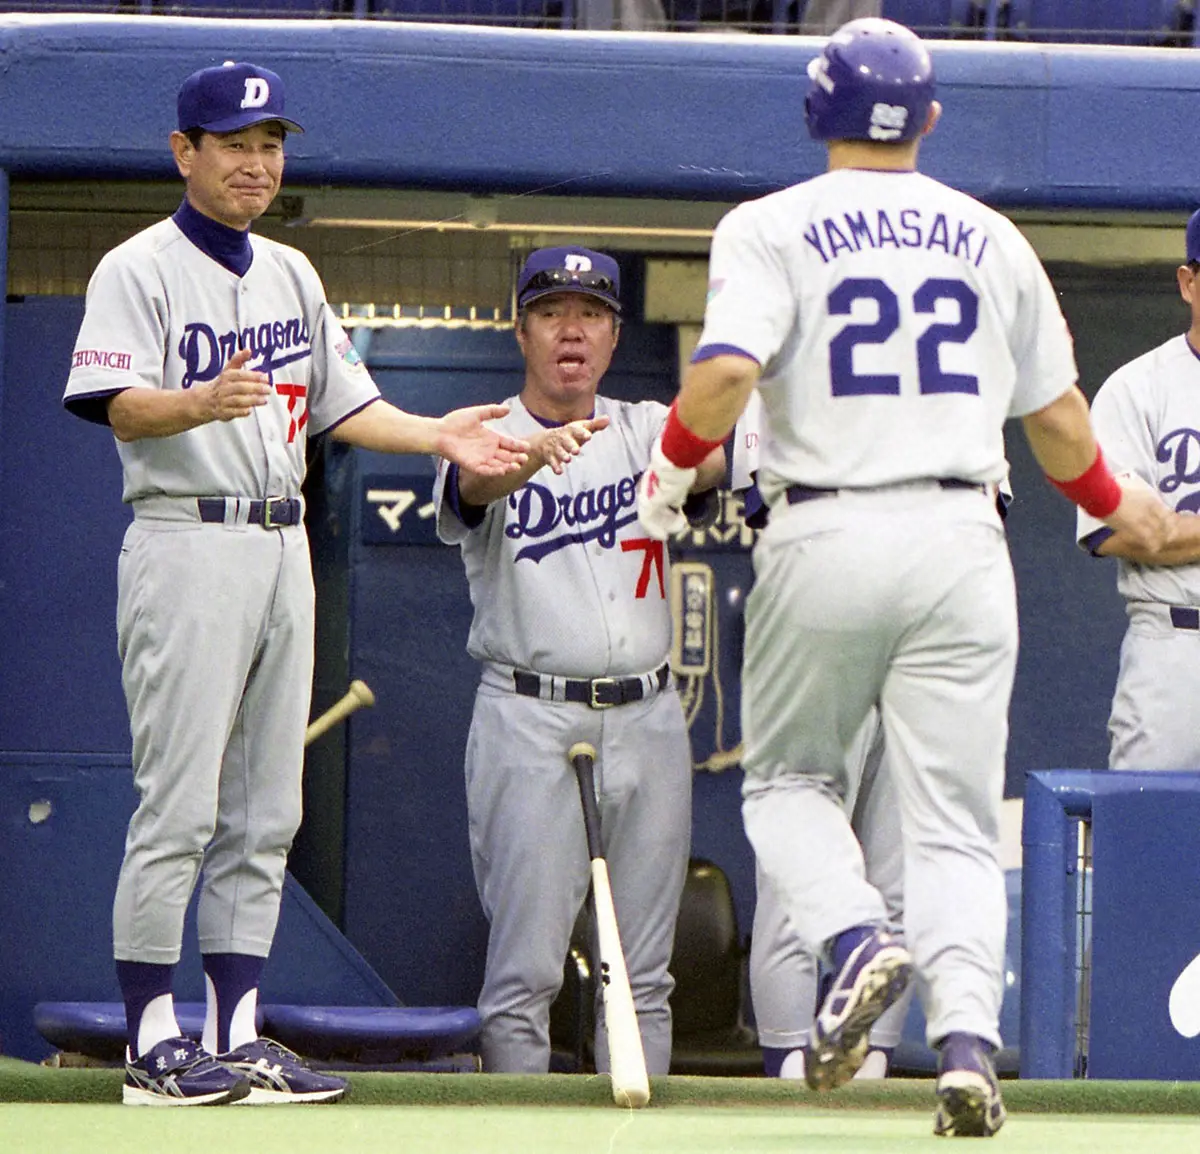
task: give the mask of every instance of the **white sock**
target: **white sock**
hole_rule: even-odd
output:
[[[257,998],[257,988],[253,987],[244,994],[234,1009],[229,1026],[229,1046],[227,1052],[237,1049],[257,1039],[258,1033],[256,1026]],[[217,1028],[218,1012],[216,990],[211,978],[206,973],[206,1012],[203,1036],[203,1045],[210,1053],[217,1054]]]
[[[804,1080],[805,1076],[805,1051],[801,1048],[797,1048],[789,1053],[784,1059],[781,1065],[779,1074],[779,1078]]]
[[[257,988],[252,988],[240,999],[234,1010],[230,1024],[230,1049],[235,1050],[256,1040],[259,1036],[256,1026]]]
[[[165,993],[156,997],[149,1002],[144,1009],[139,1023],[137,1044],[139,1057],[145,1054],[157,1044],[168,1039],[181,1036],[181,1031],[176,1018],[172,993]]]
[[[887,1055],[881,1050],[874,1049],[869,1051],[861,1067],[855,1075],[855,1079],[882,1079],[887,1077],[888,1067]]]

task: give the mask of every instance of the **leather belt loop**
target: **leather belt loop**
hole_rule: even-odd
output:
[[[1169,608],[1171,625],[1177,630],[1200,631],[1200,608],[1171,606]]]

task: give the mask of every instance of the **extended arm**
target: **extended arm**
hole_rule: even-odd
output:
[[[555,474],[561,474],[572,458],[578,454],[593,434],[606,428],[611,421],[606,415],[570,422],[561,426],[543,429],[531,436],[528,445],[528,457],[520,467],[500,476],[482,474],[473,470],[461,469],[458,478],[459,496],[467,504],[482,507],[517,490],[544,467],[550,467]]]
[[[526,464],[528,444],[489,428],[484,422],[506,416],[508,408],[502,405],[482,405],[455,410],[439,418],[419,416],[408,413],[382,400],[377,400],[331,429],[330,435],[336,440],[379,452],[440,455],[464,468],[489,476],[499,476],[518,470]]]

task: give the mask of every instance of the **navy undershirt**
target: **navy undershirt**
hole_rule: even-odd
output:
[[[253,257],[249,229],[239,230],[223,224],[201,213],[185,198],[172,218],[183,234],[200,250],[239,277],[244,276],[250,267]]]

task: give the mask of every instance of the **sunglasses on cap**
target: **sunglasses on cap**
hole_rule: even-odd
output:
[[[584,288],[615,296],[615,286],[612,278],[601,273],[586,271],[579,272],[562,269],[548,269],[535,273],[521,289],[521,295],[553,288]]]

